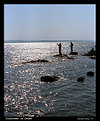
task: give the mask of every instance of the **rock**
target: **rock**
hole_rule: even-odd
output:
[[[28,62],[22,62],[22,64],[26,64]]]
[[[83,82],[85,78],[84,77],[80,77],[78,78],[77,79],[78,82]]]
[[[58,55],[60,54],[56,55],[54,55],[54,57],[58,57],[62,58],[73,59],[74,61],[74,58],[67,56],[69,55],[63,54]]]
[[[41,78],[41,82],[53,82],[58,80],[60,78],[56,76],[42,76]]]
[[[87,71],[87,76],[94,76],[94,72],[90,71],[88,73]]]
[[[74,60],[74,58],[72,57],[67,57],[67,59],[71,59]]]
[[[96,56],[96,49],[95,51],[93,47],[88,53],[89,56],[94,56],[92,55]]]
[[[26,62],[28,63],[33,63],[38,61],[35,60],[31,60],[31,61]]]
[[[39,59],[38,58],[37,62],[50,62],[47,60],[41,59],[43,60]]]
[[[96,58],[96,49],[95,51],[93,47],[90,51],[87,52],[89,53],[84,53],[83,56],[95,56]]]
[[[71,52],[68,54],[73,55],[78,55],[78,52]]]
[[[57,54],[59,55],[54,55],[54,57],[69,57],[65,54]]]
[[[25,62],[22,62],[22,64],[32,63],[41,62],[50,62],[47,60],[43,59],[39,59],[37,60],[33,60]]]
[[[91,56],[88,58],[95,59],[96,59],[96,56]]]
[[[88,56],[88,53],[84,53],[84,54],[81,55],[83,56]]]

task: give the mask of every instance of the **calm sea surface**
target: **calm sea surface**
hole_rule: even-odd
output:
[[[96,116],[96,60],[94,59],[90,59],[90,58],[86,56],[82,56],[81,54],[87,52],[93,47],[95,47],[95,43],[92,41],[85,41],[83,42],[73,42],[74,46],[74,51],[76,51],[80,54],[75,56],[75,55],[70,57],[75,57],[73,58],[75,59],[70,61],[53,57],[53,55],[59,54],[58,53],[58,49],[57,42],[45,42],[23,43],[5,43],[4,46],[4,115],[7,117],[13,117],[13,116],[17,117],[22,117],[26,116],[31,117],[37,117],[42,116],[51,117],[49,116],[69,117],[76,116],[74,117],[93,116],[91,117]],[[40,81],[41,76],[45,76],[46,75],[53,75],[61,77],[58,81],[51,83],[44,83]],[[62,42],[62,53],[67,54],[69,54],[70,50],[70,42]],[[52,63],[32,63],[22,64],[22,62],[30,61],[32,60],[36,60],[38,59],[45,59],[50,61]],[[85,77],[85,78],[84,82],[80,83],[81,82],[77,82],[77,78],[79,77],[81,76]],[[94,72],[94,76],[93,77],[89,77],[85,74],[89,71],[93,71]]]

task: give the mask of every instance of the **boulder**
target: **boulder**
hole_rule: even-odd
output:
[[[58,80],[60,78],[56,76],[42,76],[41,78],[41,82],[53,82]]]
[[[88,73],[87,71],[87,76],[94,76],[94,72],[90,71]]]
[[[71,52],[68,54],[73,55],[78,55],[78,52]]]
[[[84,77],[80,77],[78,78],[77,79],[78,82],[83,82],[85,78]]]

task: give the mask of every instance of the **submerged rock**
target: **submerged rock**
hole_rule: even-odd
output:
[[[94,76],[94,72],[90,71],[88,73],[87,71],[87,76]]]
[[[78,78],[77,79],[78,82],[83,82],[85,78],[84,77],[80,77]]]
[[[68,57],[68,55],[64,54],[56,54],[58,55],[54,55],[54,57]]]
[[[56,55],[54,55],[54,57],[58,57],[62,58],[73,59],[74,61],[74,58],[67,56],[69,55],[63,54],[58,55],[60,54]]]
[[[42,76],[41,78],[41,82],[53,82],[58,80],[60,78],[56,76]]]
[[[47,60],[43,59],[39,59],[37,60],[33,60],[25,62],[22,62],[22,64],[32,63],[41,62],[50,62]]]

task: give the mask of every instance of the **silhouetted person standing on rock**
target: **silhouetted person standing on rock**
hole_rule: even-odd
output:
[[[59,55],[63,54],[61,52],[61,43],[57,44],[59,43],[56,44],[59,46]]]
[[[71,52],[72,54],[73,50],[73,44],[74,43],[70,42]]]

